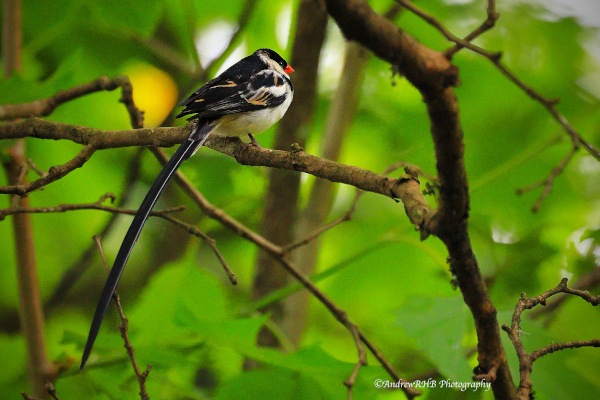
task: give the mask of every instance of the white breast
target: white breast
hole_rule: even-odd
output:
[[[229,136],[239,136],[249,134],[255,134],[265,131],[281,119],[289,107],[293,98],[293,92],[291,92],[289,85],[282,85],[286,90],[286,99],[283,103],[276,107],[249,112],[223,116],[213,132],[219,134]]]

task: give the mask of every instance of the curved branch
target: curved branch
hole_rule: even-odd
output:
[[[111,91],[122,87],[122,95],[121,102],[125,104],[130,115],[133,127],[141,127],[143,123],[143,113],[138,110],[131,100],[133,91],[131,83],[127,76],[119,76],[112,78],[103,76],[93,81],[65,90],[60,91],[50,97],[27,103],[0,105],[0,120],[11,120],[39,116],[48,116],[60,105],[77,98],[93,93],[101,91]]]
[[[93,145],[87,145],[72,159],[66,163],[58,166],[51,167],[48,173],[41,178],[29,183],[23,183],[0,187],[0,194],[13,194],[23,196],[32,191],[40,188],[62,178],[74,170],[81,167],[89,160],[96,150]]]

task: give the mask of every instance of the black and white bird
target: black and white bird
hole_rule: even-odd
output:
[[[289,76],[294,70],[279,54],[270,49],[259,49],[249,56],[244,58],[194,92],[191,96],[180,104],[184,108],[177,117],[189,116],[195,122],[195,126],[187,139],[183,142],[160,172],[141,204],[125,236],[100,297],[90,329],[82,358],[80,369],[84,367],[89,356],[106,312],[133,247],[154,205],[168,182],[179,166],[202,146],[210,134],[233,136],[248,135],[254,144],[256,143],[252,135],[264,131],[280,120],[287,110],[293,98],[293,86]]]

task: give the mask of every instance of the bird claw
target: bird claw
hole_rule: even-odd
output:
[[[255,146],[259,148],[262,148],[253,135],[249,133],[248,136],[250,139],[250,145]]]

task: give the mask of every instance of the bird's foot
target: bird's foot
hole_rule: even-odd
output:
[[[263,148],[262,147],[257,141],[252,134],[248,134],[248,136],[250,139],[250,144],[259,148]]]

